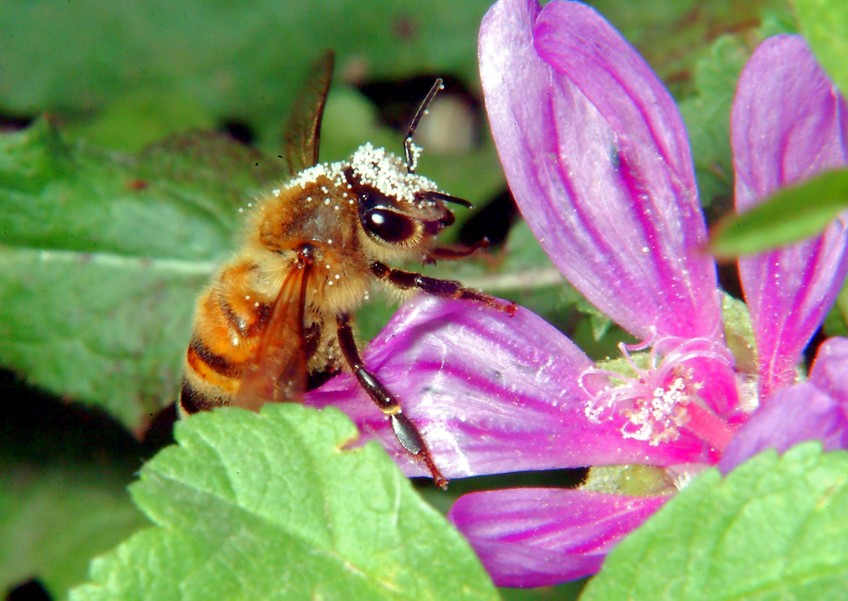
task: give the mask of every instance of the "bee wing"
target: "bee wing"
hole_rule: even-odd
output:
[[[312,264],[307,262],[299,267],[293,267],[286,276],[272,308],[271,315],[253,358],[245,367],[239,389],[232,403],[237,406],[255,410],[267,402],[299,401],[307,385],[307,376],[304,323],[306,291]]]
[[[328,92],[331,83],[334,63],[334,52],[328,51],[316,63],[302,89],[295,99],[285,130],[285,141],[284,150],[285,156],[293,175],[318,163],[319,154],[320,130]]]

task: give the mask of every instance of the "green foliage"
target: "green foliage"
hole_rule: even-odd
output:
[[[108,599],[338,599],[495,599],[494,589],[467,542],[414,492],[410,483],[375,442],[347,450],[358,434],[350,420],[332,409],[319,412],[296,405],[268,405],[258,414],[232,408],[199,415],[177,425],[177,446],[166,448],[142,469],[139,482],[130,487],[133,498],[157,526],[142,531],[92,565],[92,583],[75,590],[70,597],[76,601]]]
[[[747,305],[725,293],[722,297],[722,314],[724,325],[724,333],[728,346],[734,357],[735,367],[739,372],[754,375],[757,371],[757,350],[753,327]]]
[[[848,53],[848,5],[840,0],[793,0],[802,32],[809,43],[817,59],[844,95],[848,89],[848,67],[844,59]]]
[[[848,285],[844,284],[842,289],[836,300],[834,308],[828,315],[823,325],[824,330],[828,336],[848,336]]]
[[[680,103],[680,109],[686,123],[693,151],[699,190],[702,204],[712,210],[727,211],[732,205],[733,183],[733,169],[730,146],[730,111],[739,75],[749,54],[749,49],[738,36],[721,36],[710,46],[709,53],[698,61],[695,68],[695,95]]]
[[[717,257],[729,258],[766,251],[817,235],[841,212],[848,208],[848,170],[839,170],[824,173],[804,182],[778,190],[768,200],[741,215],[735,215],[725,220],[713,231],[710,249]]]
[[[0,79],[0,111],[21,115],[48,110],[79,118],[125,98],[167,97],[170,109],[160,111],[162,125],[185,130],[169,116],[185,112],[175,106],[196,107],[219,122],[228,119],[242,120],[255,129],[263,141],[273,147],[294,95],[312,61],[330,46],[337,51],[339,69],[352,77],[400,78],[419,73],[423,65],[435,73],[452,74],[470,81],[476,72],[475,30],[490,1],[485,0],[457,3],[446,0],[398,3],[387,0],[365,3],[353,0],[300,2],[257,0],[235,4],[216,2],[177,4],[163,0],[139,0],[110,4],[89,0],[61,3],[44,0],[0,3],[0,55],[6,57]],[[140,129],[135,131],[134,147],[157,139]],[[127,142],[128,136],[116,130],[115,142]],[[105,140],[104,131],[98,128],[98,139]]]
[[[818,444],[804,444],[779,457],[772,451],[757,456],[722,479],[717,470],[709,470],[672,500],[633,535],[629,536],[609,555],[600,574],[590,582],[582,599],[685,600],[717,599],[838,599],[848,590],[848,522],[844,519],[848,508],[848,452],[822,453]]]
[[[31,463],[19,464],[4,457],[0,464],[4,476],[0,482],[0,596],[8,588],[37,575],[58,600],[72,586],[83,582],[87,574],[89,559],[108,550],[146,522],[132,504],[125,488],[127,482],[108,468],[85,464],[41,465]]]
[[[141,429],[155,411],[174,400],[177,391],[181,349],[187,342],[195,297],[217,263],[231,250],[240,222],[238,211],[250,194],[270,179],[277,165],[235,143],[211,134],[176,137],[133,156],[66,143],[48,121],[42,120],[23,132],[0,136],[0,220],[4,231],[0,247],[0,361],[42,388],[103,407],[130,429]]]

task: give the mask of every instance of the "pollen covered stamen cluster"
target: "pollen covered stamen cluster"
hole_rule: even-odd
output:
[[[716,355],[711,343],[699,339],[677,348],[667,354],[658,362],[656,352],[646,353],[641,357],[648,359],[648,367],[639,367],[622,344],[623,364],[627,373],[594,367],[583,373],[580,384],[592,396],[584,410],[586,417],[596,423],[604,419],[624,418],[620,430],[623,437],[647,442],[653,447],[679,439],[682,429],[692,422],[693,416],[711,412],[706,406],[700,394],[704,384],[696,378],[692,365],[697,365],[699,361],[724,360]],[[607,384],[590,390],[588,385],[589,379],[599,375],[606,376]]]
[[[687,377],[680,376],[675,378],[664,387],[658,385],[648,397],[647,390],[641,395],[630,399],[631,406],[623,408],[621,413],[630,420],[623,428],[622,432],[626,438],[647,441],[654,446],[679,439],[680,428],[690,422],[687,406],[696,396],[702,384],[689,382]]]

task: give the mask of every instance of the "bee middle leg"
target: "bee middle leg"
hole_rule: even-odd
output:
[[[353,335],[350,314],[342,313],[337,316],[338,336],[339,346],[346,362],[359,383],[379,408],[390,420],[395,435],[403,447],[410,453],[421,459],[430,471],[436,485],[443,489],[447,487],[447,479],[441,474],[432,457],[421,434],[415,425],[404,415],[397,399],[365,366],[360,354]]]
[[[470,300],[482,303],[494,309],[514,315],[516,310],[516,305],[511,302],[506,302],[476,290],[464,287],[460,282],[452,280],[446,280],[430,277],[414,272],[392,268],[380,262],[372,262],[371,267],[372,272],[378,279],[386,281],[403,290],[418,289],[428,294],[444,298]]]

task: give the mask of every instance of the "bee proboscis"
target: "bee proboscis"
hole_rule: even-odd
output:
[[[392,267],[390,263],[417,260],[455,259],[472,253],[486,242],[470,247],[437,246],[434,236],[455,221],[446,203],[470,207],[468,202],[439,191],[435,183],[415,173],[418,149],[412,141],[417,125],[443,83],[438,79],[414,116],[404,140],[404,160],[370,144],[363,144],[347,161],[317,164],[321,120],[332,73],[332,55],[328,55],[309,87],[320,99],[307,115],[290,125],[285,153],[296,176],[253,203],[243,246],[232,259],[223,265],[198,300],[192,336],[187,349],[179,408],[183,415],[228,404],[256,410],[266,402],[298,401],[309,387],[310,379],[348,369],[389,420],[402,447],[425,463],[437,485],[444,487],[447,482],[437,467],[418,428],[403,412],[399,401],[364,364],[355,341],[352,313],[363,303],[374,280],[400,290],[419,290],[432,295],[478,302],[512,314],[516,307],[450,280],[443,280]]]

